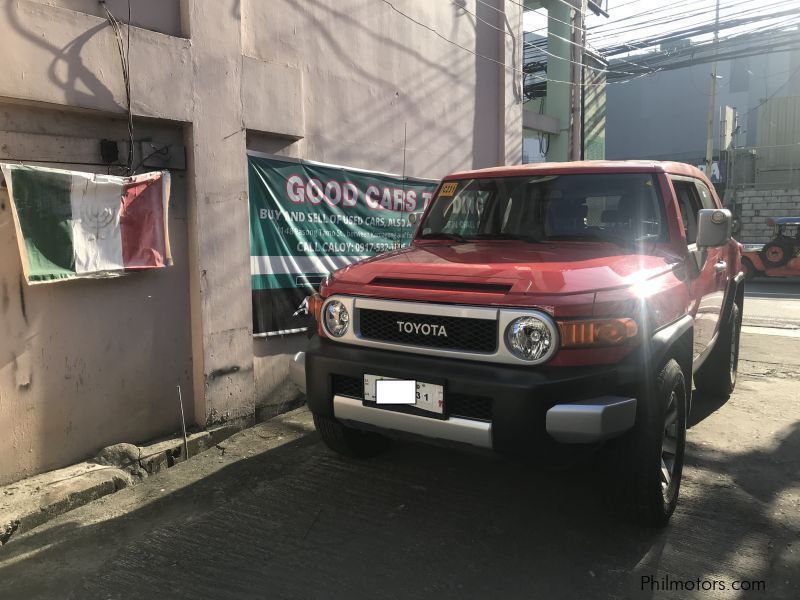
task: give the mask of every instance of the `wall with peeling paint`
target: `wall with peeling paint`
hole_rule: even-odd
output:
[[[174,171],[170,210],[170,230],[175,266],[161,271],[135,274],[113,280],[75,281],[29,286],[23,277],[7,192],[0,189],[0,484],[66,464],[95,453],[100,448],[120,441],[141,442],[181,429],[175,385],[181,384],[185,397],[192,398],[187,250],[185,173]],[[70,160],[69,140],[84,140],[86,136],[124,138],[127,124],[117,118],[100,117],[0,103],[0,151],[0,157],[9,149],[11,134],[30,134],[14,147],[15,154],[23,158],[45,146],[57,154],[62,143],[62,160]],[[182,128],[142,125],[137,131],[162,144],[182,142]],[[106,172],[86,165],[52,165],[59,167]],[[192,406],[187,417],[193,422]]]

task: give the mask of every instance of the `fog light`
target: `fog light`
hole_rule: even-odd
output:
[[[555,326],[543,317],[532,316],[518,317],[508,325],[505,336],[506,344],[510,352],[516,357],[531,363],[540,363],[549,359],[557,349],[558,342]]]
[[[349,313],[344,304],[336,300],[332,300],[326,304],[323,310],[323,316],[325,328],[328,333],[335,337],[341,337],[347,332],[350,319]]]

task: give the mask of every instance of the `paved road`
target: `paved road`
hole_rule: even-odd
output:
[[[303,409],[243,432],[226,442],[224,450],[212,450],[147,481],[68,514],[11,541],[0,552],[0,598],[515,598],[800,598],[800,390],[800,343],[790,335],[774,335],[773,328],[790,334],[800,314],[800,285],[752,284],[745,309],[742,374],[736,393],[725,403],[699,397],[692,419],[682,501],[669,527],[662,531],[639,530],[608,509],[597,459],[567,473],[550,473],[485,455],[398,443],[388,455],[366,462],[343,461],[325,450],[312,430],[308,413]],[[665,579],[717,587],[715,591],[663,593],[641,583],[646,577],[663,584]],[[731,591],[734,581],[764,581],[765,591]],[[783,294],[759,298],[779,288]]]

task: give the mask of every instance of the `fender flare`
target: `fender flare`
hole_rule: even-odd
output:
[[[692,345],[694,330],[694,319],[689,313],[668,325],[658,330],[651,336],[646,363],[648,367],[656,367],[666,362],[667,357],[676,357],[683,368],[688,368],[687,375],[691,373]],[[683,343],[682,351],[675,350]],[[684,362],[688,355],[688,365]]]
[[[744,293],[744,273],[740,272],[730,280],[727,292],[726,292],[720,317],[720,325],[727,323],[731,315],[734,302],[738,303],[740,311],[740,315],[743,309]]]

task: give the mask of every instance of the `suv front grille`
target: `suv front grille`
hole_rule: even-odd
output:
[[[373,340],[413,346],[481,353],[493,353],[497,348],[497,322],[493,320],[427,315],[367,309],[359,309],[359,330],[362,338]]]
[[[445,405],[446,413],[450,416],[475,420],[488,421],[492,420],[493,399],[486,397],[445,392]],[[332,394],[350,397],[363,401],[363,378],[340,375],[332,375]]]

